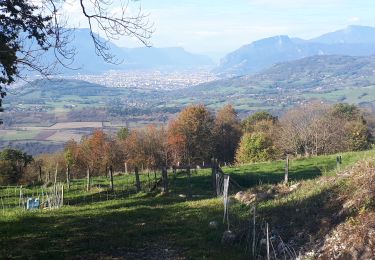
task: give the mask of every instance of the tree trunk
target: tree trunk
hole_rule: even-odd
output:
[[[39,182],[42,182],[42,168],[43,167],[39,166]]]
[[[112,164],[110,167],[109,165],[109,169],[110,183],[110,187],[113,192],[114,190],[113,175],[113,169]]]
[[[86,190],[87,192],[90,191],[91,185],[90,180],[91,182],[90,177],[90,169],[88,166],[87,171],[87,185]]]
[[[138,168],[139,167],[135,167],[135,171],[136,185],[136,189],[137,193],[141,191],[141,187],[139,175]]]

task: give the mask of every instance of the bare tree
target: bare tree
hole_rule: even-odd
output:
[[[276,139],[278,147],[286,153],[305,156],[332,153],[350,150],[363,149],[367,147],[367,137],[366,133],[367,126],[357,118],[354,119],[340,116],[335,112],[335,107],[326,104],[318,103],[310,103],[290,110],[281,118],[279,131]],[[350,146],[354,141],[359,140],[360,148]],[[353,133],[362,133],[357,139],[350,135]]]

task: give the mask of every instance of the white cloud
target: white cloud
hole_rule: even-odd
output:
[[[361,20],[360,17],[354,16],[352,18],[351,16],[348,20],[348,22],[355,23],[355,22],[359,22]]]

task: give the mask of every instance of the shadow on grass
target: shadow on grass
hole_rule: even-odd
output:
[[[145,196],[130,201],[118,202],[113,205],[85,209],[80,212],[71,207],[61,210],[54,211],[49,214],[43,213],[21,215],[10,221],[0,220],[1,245],[0,258],[48,258],[59,259],[63,258],[78,259],[116,258],[125,259],[156,259],[175,258],[181,256],[192,258],[223,259],[244,259],[248,256],[242,244],[229,247],[223,247],[220,241],[222,233],[226,228],[221,224],[222,216],[222,209],[221,202],[212,200],[197,202],[199,204],[180,203],[177,198],[161,197],[153,198]],[[293,246],[296,251],[310,242],[310,237],[322,237],[345,219],[349,215],[336,215],[342,207],[342,201],[338,200],[339,185],[332,188],[322,190],[314,195],[303,199],[290,201],[276,205],[260,208],[259,217],[269,221],[271,229],[277,230],[285,241],[295,240],[299,242]],[[213,220],[217,220],[219,224],[219,229],[210,229],[207,224]]]
[[[138,206],[135,202],[134,207],[122,202],[118,208],[109,209],[105,207],[79,213],[72,208],[68,208],[64,210],[58,210],[49,214],[41,214],[20,216],[12,221],[0,221],[1,243],[0,258],[26,258],[45,259],[49,258],[58,259],[66,258],[83,259],[111,258],[116,257],[123,259],[156,259],[175,258],[182,254],[201,256],[206,254],[209,258],[211,253],[216,251],[215,245],[220,243],[220,230],[211,231],[208,227],[208,222],[220,216],[221,209],[213,206],[199,208],[189,207],[184,204],[167,205],[154,207],[141,207],[143,200]]]
[[[230,174],[231,178],[232,178],[243,187],[252,187],[256,185],[263,184],[275,184],[279,183],[283,181],[285,172],[284,168],[279,167],[270,171],[260,171],[260,167],[252,167],[243,171],[237,170],[233,170]],[[318,167],[313,164],[305,165],[296,165],[289,169],[289,181],[295,182],[296,181],[314,179],[321,176],[326,172],[335,169],[336,163],[329,163],[324,165],[324,167]]]

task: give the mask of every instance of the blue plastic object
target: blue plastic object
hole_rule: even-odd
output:
[[[27,210],[38,209],[39,209],[40,205],[40,201],[39,198],[29,198],[27,199],[26,208]]]

